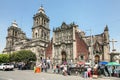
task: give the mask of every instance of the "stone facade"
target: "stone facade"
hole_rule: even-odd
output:
[[[37,13],[33,16],[33,20],[32,35],[32,39],[29,39],[27,38],[25,33],[20,29],[15,21],[12,24],[8,29],[8,34],[6,38],[6,46],[3,51],[4,53],[8,53],[25,49],[26,50],[30,50],[36,53],[37,59],[39,61],[41,59],[49,57],[50,58],[56,63],[70,62],[83,61],[89,61],[93,60],[96,62],[98,62],[102,60],[107,61],[109,61],[110,46],[109,43],[109,31],[107,25],[105,28],[102,34],[86,36],[84,31],[83,31],[78,28],[79,26],[74,23],[68,24],[67,25],[64,21],[61,26],[53,29],[53,36],[51,40],[50,39],[50,32],[49,23],[49,19],[45,13],[45,12],[42,6],[40,8]]]
[[[63,22],[61,26],[53,30],[53,43],[52,47],[53,49],[52,56],[55,62],[60,63],[62,63],[66,61],[68,62],[75,61],[78,57],[78,55],[79,57],[81,53],[82,55],[82,56],[86,58],[86,55],[88,58],[88,53],[87,46],[84,41],[80,38],[78,32],[77,34],[78,29],[78,25],[76,25],[73,23],[72,23],[68,25],[64,22]],[[86,46],[83,46],[84,50],[83,48],[80,52],[79,49],[80,51],[79,47],[81,47],[82,44]],[[78,43],[81,42],[81,45]]]
[[[52,47],[51,57],[49,52],[49,56],[46,57],[50,57],[54,59],[52,60],[56,63],[70,62],[83,61],[91,62],[92,60],[96,63],[98,63],[98,62],[103,60],[105,61],[109,61],[110,59],[109,53],[110,49],[109,42],[109,34],[108,27],[106,26],[103,33],[97,35],[87,36],[86,36],[84,31],[78,29],[78,25],[74,24],[75,23],[68,24],[67,25],[64,21],[61,26],[56,28],[57,29],[53,29],[53,39],[51,47],[50,46],[47,48],[50,48]],[[92,54],[91,52],[92,49]],[[47,52],[46,54],[48,54]]]
[[[32,35],[32,39],[28,39],[23,31],[21,31],[20,27],[19,29],[17,23],[14,21],[10,27],[8,29],[8,34],[6,38],[6,46],[4,50],[3,49],[3,53],[8,53],[21,50],[30,50],[34,52],[35,54],[36,52],[37,60],[39,60],[45,58],[45,50],[48,45],[48,44],[50,40],[50,34],[49,23],[49,19],[45,13],[44,9],[42,8],[44,7],[40,7],[40,10],[39,8],[38,13],[37,13],[33,16],[33,20]]]

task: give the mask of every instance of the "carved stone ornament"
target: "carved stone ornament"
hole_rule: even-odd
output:
[[[64,44],[62,44],[61,47],[62,50],[65,50],[66,49],[66,45]]]

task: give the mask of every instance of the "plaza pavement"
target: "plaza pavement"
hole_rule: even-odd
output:
[[[68,76],[70,75],[64,76],[62,74],[62,77],[61,74],[56,74],[51,71],[53,70],[48,70],[47,73],[57,75],[61,76],[61,77],[61,79],[54,79],[57,80],[120,80],[120,78],[116,77],[107,77],[103,76],[96,78],[83,78],[82,75],[76,75],[78,76],[74,75],[72,75]],[[46,72],[41,72],[44,73]],[[65,77],[66,77],[66,78],[65,79]],[[48,78],[48,80],[49,80],[49,79]],[[51,78],[51,80],[52,80],[52,79]]]
[[[13,71],[0,71],[0,80],[120,80],[120,78],[110,77],[104,77],[95,79],[89,78],[86,79],[81,77],[82,76],[77,76],[73,75],[69,76],[68,75],[66,76],[62,76],[64,75],[52,73],[51,69],[50,71],[49,69],[47,73],[45,72],[38,73],[34,73],[34,71],[32,70],[15,70]]]

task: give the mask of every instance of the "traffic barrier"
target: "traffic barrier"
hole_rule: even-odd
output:
[[[36,67],[35,72],[36,73],[40,73],[41,72],[41,68],[40,67]]]

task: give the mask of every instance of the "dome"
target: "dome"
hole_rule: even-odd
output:
[[[38,13],[42,13],[45,14],[45,12],[43,6],[41,6],[38,11]]]
[[[18,27],[18,24],[17,24],[15,19],[12,23],[13,28],[14,27]]]

